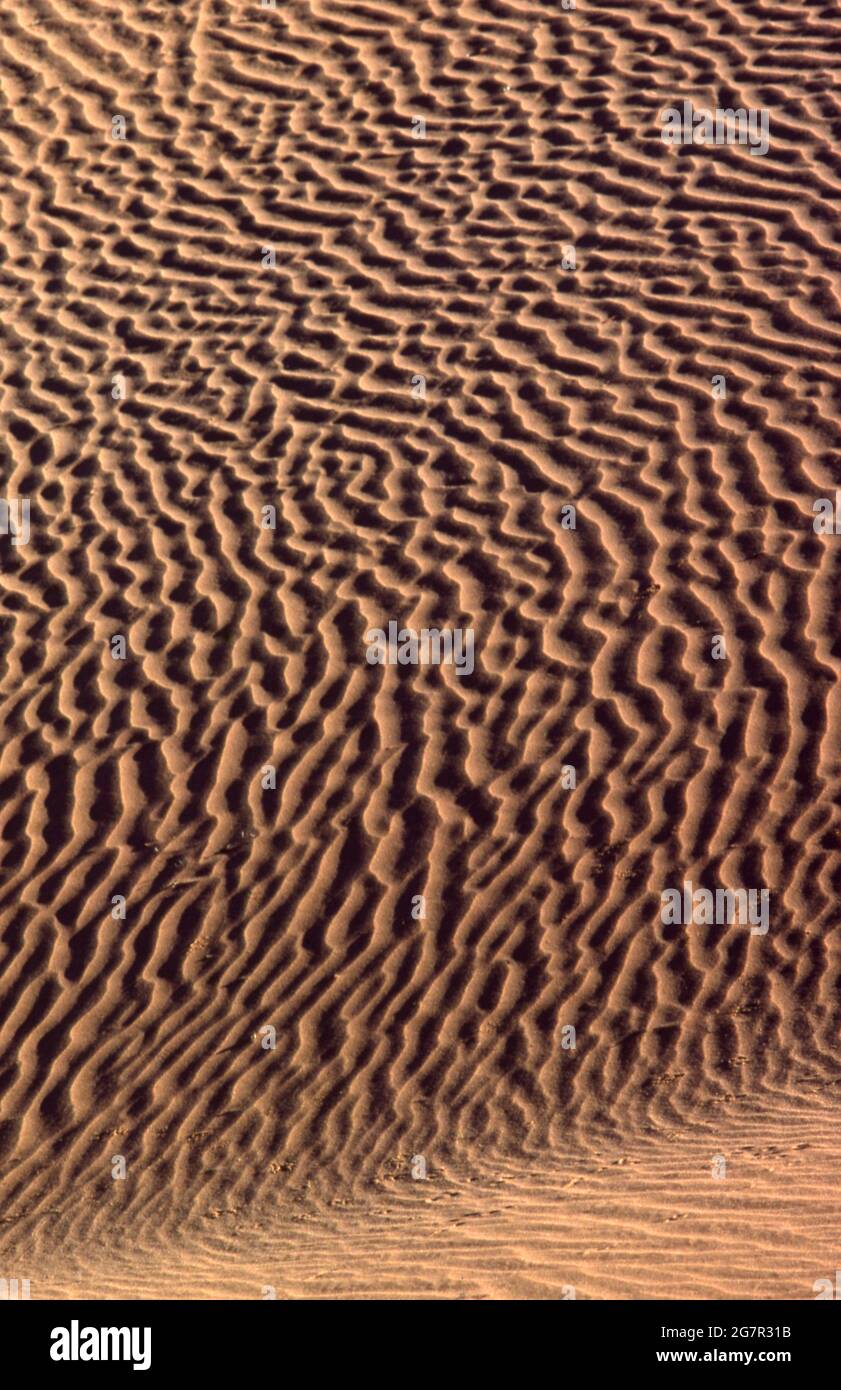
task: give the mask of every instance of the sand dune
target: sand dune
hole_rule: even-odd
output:
[[[839,488],[839,12],[777,3],[481,4],[220,0],[10,0],[0,16],[3,366],[2,498],[29,503],[30,536],[0,535],[0,1041],[0,1271],[33,1279],[33,1297],[261,1297],[562,1297],[804,1297],[838,1262],[840,789],[837,588],[841,539],[814,531],[814,502]],[[770,148],[667,146],[659,113],[681,102],[769,112]],[[370,664],[365,634],[389,624],[473,632],[476,667]],[[768,890],[770,925],[663,923],[660,894],[684,884]]]

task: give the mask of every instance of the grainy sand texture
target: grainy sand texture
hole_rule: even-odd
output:
[[[0,499],[0,1277],[30,1278],[32,1298],[811,1298],[841,1264],[841,966],[840,535],[841,7],[796,0],[275,0],[2,0],[0,7]],[[666,139],[666,111],[688,115],[688,141]],[[704,112],[730,111],[702,142]]]

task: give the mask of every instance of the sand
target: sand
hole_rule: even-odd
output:
[[[3,498],[21,509],[0,538],[0,1276],[31,1279],[33,1298],[810,1298],[841,1261],[837,1170],[841,1154],[839,536],[814,530],[814,502],[840,488],[839,8],[779,3],[521,3],[202,0],[9,0],[0,14]],[[770,148],[665,144],[659,113],[681,103],[768,112]],[[769,893],[768,931],[738,922],[664,923],[660,895],[686,883]],[[370,663],[365,634],[389,625],[473,633],[475,666]]]

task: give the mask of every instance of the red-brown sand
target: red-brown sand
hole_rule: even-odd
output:
[[[0,1276],[31,1279],[32,1298],[504,1298],[805,1298],[840,1265],[841,1088],[839,886],[841,882],[841,535],[815,533],[813,503],[841,488],[840,9],[792,0],[610,3],[324,0],[7,0],[0,12],[0,307],[2,311],[2,499],[29,512],[29,535],[0,534]],[[770,148],[667,146],[659,116],[681,103],[769,112]],[[474,633],[476,666],[370,664],[365,635],[390,623]],[[660,894],[684,883],[769,892],[768,932],[738,922],[664,924]]]

